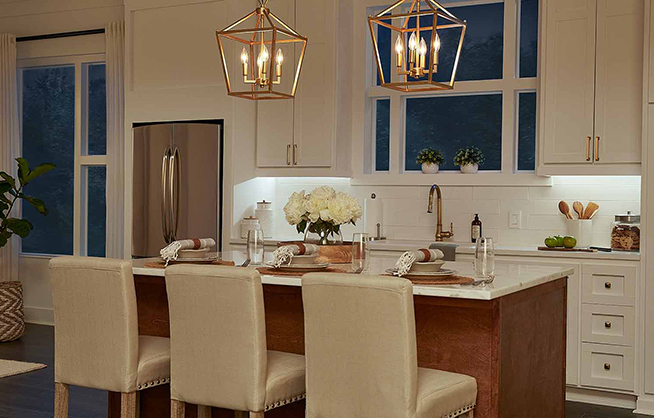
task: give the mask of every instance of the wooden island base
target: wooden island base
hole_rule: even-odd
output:
[[[527,416],[531,418],[565,418],[566,287],[567,277],[551,282],[492,300],[476,300],[423,296],[414,296],[415,306],[418,358],[419,366],[466,374],[477,378],[478,393],[475,418],[511,418]],[[304,321],[300,287],[271,285],[264,285],[268,349],[304,354]],[[164,277],[135,276],[138,306],[140,334],[169,337],[168,308]],[[154,418],[170,416],[169,385],[165,385],[140,392],[140,416]],[[266,412],[266,418],[304,418],[305,401]],[[120,417],[119,394],[109,393],[109,418]],[[212,417],[234,417],[233,412],[213,407]],[[189,405],[186,414],[188,418],[197,416],[196,408]]]

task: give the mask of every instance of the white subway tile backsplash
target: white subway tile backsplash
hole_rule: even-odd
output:
[[[576,199],[586,205],[590,200],[600,205],[600,210],[593,222],[593,245],[606,246],[610,245],[610,226],[615,214],[624,213],[628,210],[640,213],[640,177],[554,177],[553,187],[442,187],[443,203],[443,227],[448,230],[453,222],[455,230],[454,242],[470,242],[470,225],[475,213],[479,213],[483,226],[484,234],[505,245],[541,245],[545,237],[555,234],[565,234],[567,230],[564,217],[558,212],[558,201],[565,200],[571,205]],[[275,237],[283,239],[298,239],[302,238],[284,219],[283,208],[292,192],[304,190],[310,192],[313,188],[324,185],[352,194],[361,203],[373,193],[384,202],[384,221],[383,232],[388,238],[432,240],[436,229],[436,213],[427,214],[429,186],[350,186],[348,179],[294,178],[278,178],[255,182],[257,187],[248,184],[235,188],[236,216],[247,216],[262,195],[272,198],[275,211]],[[522,212],[522,229],[509,229],[509,214],[514,211]],[[348,225],[342,227],[344,239],[351,240],[352,233],[361,231],[364,221],[360,220],[357,226]],[[239,219],[234,219],[235,230]]]

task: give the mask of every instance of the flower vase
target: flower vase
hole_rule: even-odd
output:
[[[464,164],[466,165],[461,165],[460,169],[463,174],[477,174],[478,172],[479,165],[477,164]]]
[[[421,168],[423,173],[426,174],[437,174],[439,170],[439,165],[434,163],[422,163]]]
[[[307,227],[304,238],[304,242],[309,243],[321,245],[339,245],[343,243],[343,238],[342,234],[340,230],[336,233],[330,235],[329,231],[322,230],[314,232],[310,232],[311,227]]]

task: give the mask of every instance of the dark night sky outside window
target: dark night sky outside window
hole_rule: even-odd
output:
[[[480,170],[501,170],[502,94],[485,94],[469,96],[446,96],[422,98],[409,98],[406,102],[406,153],[405,166],[407,171],[421,169],[415,160],[420,150],[429,147],[439,149],[445,154],[445,162],[440,170],[457,170],[453,162],[454,156],[459,149],[469,146],[478,146],[484,154],[486,161]]]
[[[518,170],[522,171],[535,170],[536,128],[537,93],[533,92],[525,92],[518,95],[519,112],[518,135]]]
[[[376,171],[389,171],[389,164],[390,152],[389,148],[390,142],[390,99],[380,99],[376,101]]]
[[[88,66],[88,144],[87,155],[106,155],[106,64],[93,64]]]
[[[33,223],[35,229],[22,242],[22,251],[28,253],[59,254],[73,254],[74,146],[75,100],[75,66],[58,66],[27,69],[23,70],[22,75],[23,83],[22,87],[23,111],[22,118],[23,156],[34,166],[44,162],[53,162],[57,168],[25,188],[25,193],[44,200],[50,212],[47,216],[40,215],[29,205],[22,205],[23,216]]]
[[[521,0],[520,23],[520,78],[537,77],[537,53],[538,31],[538,0]]]
[[[90,166],[87,168],[88,196],[87,251],[88,256],[104,257],[106,250],[106,166]]]

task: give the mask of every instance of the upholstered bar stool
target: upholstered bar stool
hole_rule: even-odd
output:
[[[347,417],[370,418],[437,418],[472,417],[477,395],[476,380],[470,376],[417,367],[417,355],[412,282],[399,278],[315,273],[303,276],[302,287],[305,321],[305,353],[307,365],[307,418],[338,418]]]
[[[220,266],[177,265],[166,268],[166,284],[169,303],[171,338],[171,405],[173,418],[183,418],[185,413],[185,403],[249,412],[251,418],[263,418],[265,411],[303,399],[305,395],[305,358],[301,355],[267,350],[263,289],[260,274],[254,269]]]
[[[121,393],[121,417],[128,418],[137,417],[138,391],[170,382],[170,346],[168,338],[145,336],[138,336],[137,304],[131,263],[127,261],[84,257],[60,257],[50,260],[50,272],[54,303],[55,331],[55,418],[64,418],[68,416],[68,385],[75,385]]]

